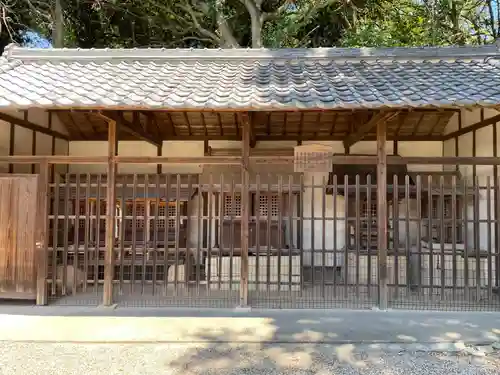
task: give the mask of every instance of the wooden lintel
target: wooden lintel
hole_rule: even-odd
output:
[[[140,140],[150,143],[155,146],[161,146],[162,142],[149,134],[142,129],[142,127],[135,127],[133,123],[125,119],[122,112],[103,111],[101,114],[115,121],[120,127],[120,129],[126,132]]]
[[[51,136],[68,141],[69,137],[64,134],[49,128],[38,125],[26,119],[21,119],[5,113],[0,112],[0,120],[2,120],[36,132]]]
[[[381,112],[379,113],[375,113],[369,120],[358,127],[354,133],[350,134],[343,140],[344,146],[347,149],[356,143],[360,141],[376,126],[381,122],[385,122],[393,113],[387,113]]]
[[[494,116],[484,120],[482,120],[469,126],[465,127],[464,127],[453,132],[447,134],[443,136],[443,141],[449,140],[466,134],[470,132],[476,131],[487,126],[492,125],[498,122],[500,122],[500,114],[495,116]]]

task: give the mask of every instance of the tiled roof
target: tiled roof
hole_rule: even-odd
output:
[[[500,105],[500,53],[496,45],[479,47],[465,47],[370,49],[315,49],[273,50],[260,49],[208,50],[133,49],[127,50],[27,49],[14,46],[8,46],[0,60],[0,107],[94,108],[139,109],[217,110],[232,109],[265,110],[299,108],[318,109],[406,107],[437,107],[488,106]]]

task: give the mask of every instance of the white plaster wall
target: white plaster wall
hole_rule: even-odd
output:
[[[32,155],[33,134],[35,133],[36,141],[36,155],[52,155],[52,137],[41,133],[35,132],[19,126],[15,124],[14,129],[14,155]],[[9,155],[10,141],[10,131],[11,127],[10,123],[0,120],[0,155],[6,156]],[[43,109],[29,109],[27,119],[34,124],[48,128],[49,126],[49,113]],[[56,115],[52,113],[52,129],[64,134],[68,134],[67,130]],[[67,142],[60,139],[56,139],[55,155],[67,155]],[[27,164],[14,165],[14,173],[31,173],[31,165]],[[19,119],[24,119],[24,111],[10,110],[1,111]],[[0,173],[8,173],[8,163],[0,163]],[[66,166],[57,166],[55,170],[65,172]],[[38,168],[34,170],[37,172]]]
[[[204,154],[203,142],[195,141],[164,141],[162,147],[162,155],[166,157],[202,157]],[[69,144],[69,155],[74,156],[107,156],[108,141],[71,141]],[[142,141],[119,141],[118,146],[118,156],[157,156],[157,148],[152,144]],[[118,173],[132,173],[144,174],[146,173],[155,174],[157,169],[155,164],[124,164],[119,166]],[[191,173],[196,174],[201,173],[202,167],[198,164],[188,164],[178,165],[166,164],[162,166],[163,173]],[[70,168],[71,173],[106,173],[106,165],[72,165]]]
[[[493,143],[493,126],[489,126],[476,131],[476,156],[494,156]],[[493,191],[481,189],[479,203],[479,215],[478,219],[484,220],[488,220],[488,205],[490,205],[490,217],[493,221],[495,217]],[[495,237],[494,224],[490,224],[491,248],[489,250],[488,223],[479,223],[479,249],[494,251]],[[472,132],[459,136],[458,141],[458,156],[473,156],[473,143],[474,137]],[[488,178],[492,187],[494,183],[493,176],[493,166],[476,166],[475,171],[475,175],[480,186],[486,188]],[[464,110],[461,112],[463,129],[481,120],[481,110],[477,109],[472,111]],[[461,165],[459,168],[463,176],[472,184],[474,173],[474,168],[470,165]],[[469,223],[467,227],[467,242],[469,249],[473,249],[477,246],[474,242],[474,227],[473,223]],[[447,156],[455,156],[455,140],[453,139],[444,142],[443,148]],[[458,129],[458,114],[452,118],[446,129],[446,133],[450,133]],[[498,115],[498,111],[486,108],[483,112],[484,119]],[[474,220],[474,206],[470,201],[467,208],[468,220]],[[497,156],[500,156],[500,128],[498,123],[493,125],[497,127]]]

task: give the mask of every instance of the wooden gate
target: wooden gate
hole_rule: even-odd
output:
[[[35,239],[37,200],[37,175],[10,175],[8,176],[0,176],[0,298],[35,299],[36,295]]]

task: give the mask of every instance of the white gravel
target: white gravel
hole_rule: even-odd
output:
[[[408,351],[402,346],[388,346],[347,344],[339,346],[304,344],[274,344],[270,345],[250,344],[154,344],[79,344],[61,343],[57,344],[41,343],[0,342],[0,374],[45,375],[90,375],[99,374],[168,375],[173,374],[192,375],[197,374],[216,375],[276,375],[280,374],[317,375],[399,375],[429,375],[434,374],[491,375],[500,373],[500,356],[496,350],[482,357],[463,354],[416,352]]]

